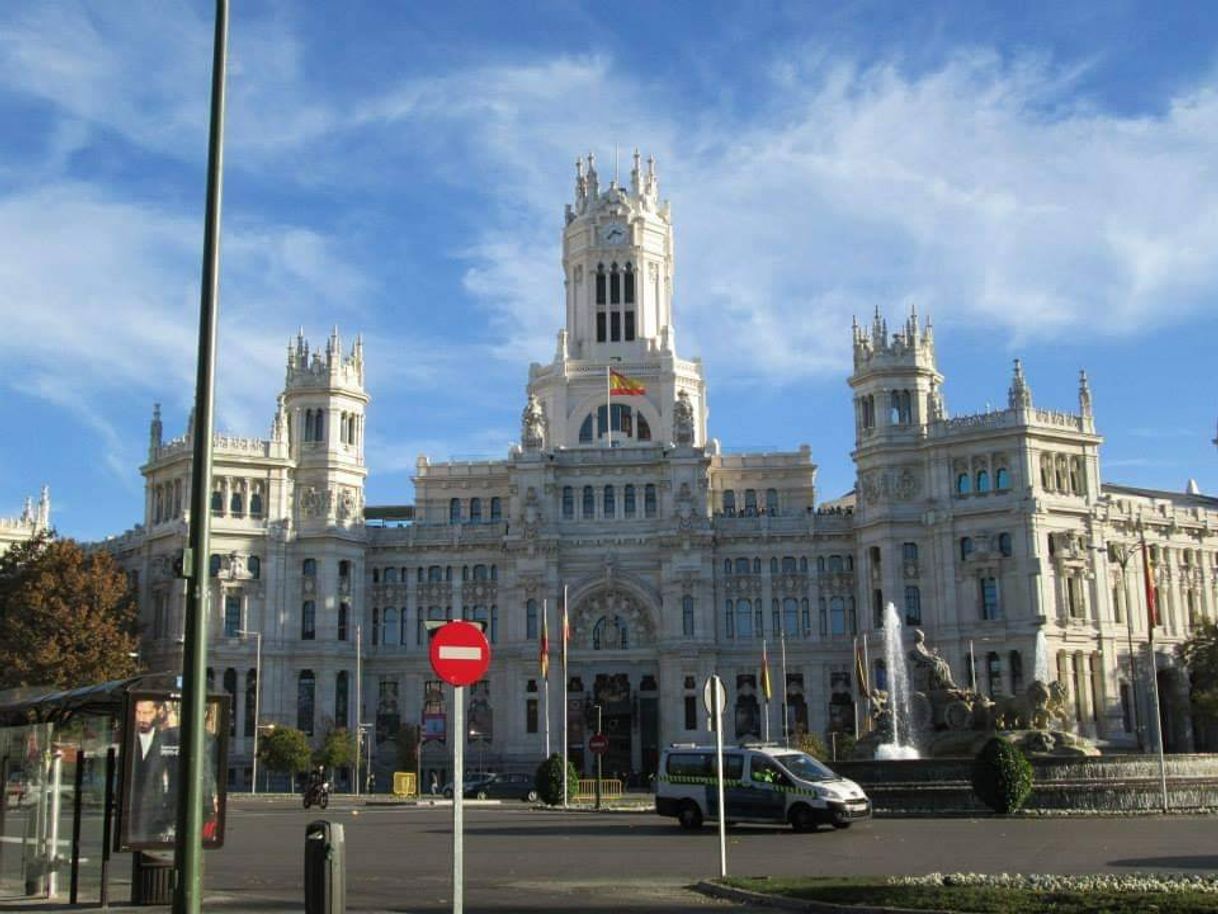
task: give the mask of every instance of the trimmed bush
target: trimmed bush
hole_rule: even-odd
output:
[[[560,805],[563,799],[562,778],[562,757],[555,752],[538,766],[535,777],[535,786],[542,801],[549,805]],[[578,790],[579,781],[578,774],[574,766],[567,763],[568,799],[573,800]]]
[[[1000,814],[1007,814],[1018,810],[1031,794],[1033,783],[1033,770],[1030,763],[1019,748],[1006,740],[996,737],[988,740],[974,760],[972,776],[972,785],[976,796],[993,811]]]

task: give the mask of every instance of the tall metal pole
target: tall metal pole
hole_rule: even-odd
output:
[[[562,640],[561,668],[562,682],[562,726],[561,730],[562,752],[563,809],[569,808],[569,780],[567,775],[568,771],[569,740],[568,729],[569,720],[568,697],[567,647],[569,623],[567,598],[569,589],[564,585],[563,592],[562,615],[562,622],[560,636]]]
[[[356,702],[355,715],[356,719],[355,762],[353,774],[354,786],[354,795],[359,796],[361,792],[360,785],[360,767],[362,740],[362,626],[357,624],[355,628],[356,642]]]
[[[1144,749],[1144,740],[1139,707],[1139,694],[1137,680],[1136,659],[1133,632],[1133,613],[1130,601],[1127,580],[1127,565],[1132,552],[1132,547],[1125,544],[1110,544],[1111,554],[1119,563],[1121,570],[1122,593],[1124,598],[1128,641],[1131,696],[1133,724],[1140,752]]]
[[[453,714],[454,732],[453,755],[453,860],[452,893],[452,914],[463,914],[463,821],[464,777],[464,744],[465,740],[464,687],[454,685]]]
[[[215,345],[217,330],[225,88],[228,14],[228,0],[216,0],[204,246],[201,293],[191,487],[191,506],[189,536],[191,559],[188,583],[183,661],[180,739],[174,862],[176,879],[172,909],[175,914],[197,914],[201,911],[202,891],[203,768],[205,761],[204,741],[210,525]]]
[[[595,802],[595,809],[599,810],[601,808],[602,794],[602,765],[603,753],[598,752],[596,755],[596,767]],[[595,706],[597,718],[597,735],[600,736],[602,732],[602,706],[599,703]]]
[[[786,749],[790,747],[788,720],[787,683],[785,640],[785,631],[780,628],[781,668],[781,704],[783,742]]]

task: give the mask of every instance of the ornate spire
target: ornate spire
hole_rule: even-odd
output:
[[[162,446],[163,440],[163,429],[161,413],[161,407],[159,403],[155,403],[152,418],[150,425],[150,454],[154,454]]]
[[[1079,375],[1079,403],[1081,415],[1085,418],[1092,418],[1092,397],[1087,376],[1085,370],[1080,370]]]
[[[50,527],[50,521],[51,503],[49,485],[44,484],[41,489],[37,510],[36,525],[39,530],[48,530]]]
[[[1017,358],[1014,362],[1014,369],[1012,382],[1009,391],[1009,405],[1011,409],[1023,409],[1031,407],[1032,403],[1031,391],[1026,382],[1022,367],[1021,360]]]

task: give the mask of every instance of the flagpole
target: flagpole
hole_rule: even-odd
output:
[[[1154,629],[1158,619],[1158,610],[1153,579],[1153,571],[1144,533],[1139,524],[1144,574],[1144,586],[1147,604],[1149,671],[1151,679],[1152,695],[1159,763],[1163,812],[1168,812],[1169,804],[1166,776],[1164,739],[1157,671],[1157,661],[1154,648]]]
[[[861,682],[856,682],[854,692],[854,721],[855,737],[856,741],[859,739],[861,731],[860,724],[860,700],[862,686]],[[857,660],[859,653],[859,640],[857,634],[852,641],[852,652],[854,660],[855,670],[854,678],[858,680]]]
[[[562,652],[561,656],[562,678],[562,723],[563,807],[567,809],[569,800],[567,791],[569,787],[567,773],[569,763],[568,759],[569,749],[568,722],[569,713],[568,702],[568,672],[567,667],[568,661],[567,652],[568,630],[568,588],[564,584],[563,591],[562,618]]]
[[[787,703],[787,683],[785,641],[785,631],[780,627],[781,668],[782,672],[781,687],[782,727],[784,747],[789,748],[788,708]]]
[[[543,597],[543,658],[543,693],[545,724],[544,726],[545,758],[549,760],[551,753],[550,726],[549,686],[548,673],[548,601]]]
[[[763,688],[763,694],[765,701],[764,730],[763,739],[767,744],[770,740],[770,688]],[[768,686],[768,659],[766,651],[766,641],[763,637],[763,651],[762,655],[763,675],[763,685]]]
[[[869,651],[867,637],[867,633],[864,631],[862,639],[864,666],[864,681],[861,686],[869,693],[870,691],[869,682],[870,670]],[[865,715],[867,722],[867,732],[871,731],[871,724],[870,715]],[[894,734],[894,741],[897,739]]]
[[[607,445],[610,449],[612,445],[611,400],[611,371],[608,365],[606,365],[606,404],[607,408],[606,419],[606,435]]]

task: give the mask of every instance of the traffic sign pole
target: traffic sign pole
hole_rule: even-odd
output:
[[[723,775],[723,758],[722,715],[726,705],[726,690],[719,676],[712,674],[706,681],[703,692],[704,704],[712,716],[713,728],[715,732],[716,750],[719,840],[720,878],[725,878],[727,874],[726,857],[726,816]]]
[[[452,908],[453,914],[463,914],[463,814],[464,716],[464,687],[457,684],[454,688],[453,732],[454,736],[453,761],[454,766],[453,785],[453,859]]]

